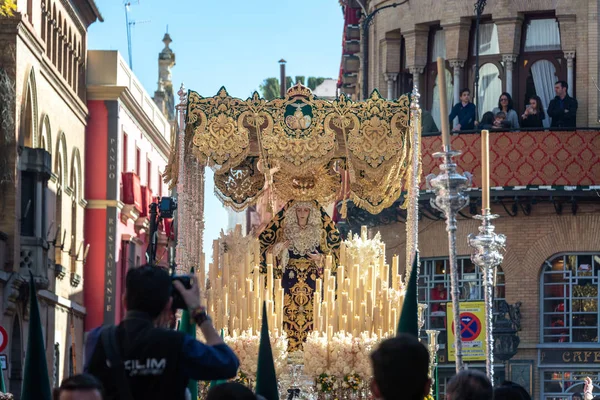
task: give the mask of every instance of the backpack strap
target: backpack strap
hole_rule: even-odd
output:
[[[107,359],[107,365],[112,372],[115,380],[119,400],[134,400],[130,388],[129,383],[127,379],[123,361],[122,361],[117,341],[117,326],[112,325],[112,326],[105,328],[101,333],[101,340]]]

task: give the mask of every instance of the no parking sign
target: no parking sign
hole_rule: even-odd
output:
[[[8,344],[8,335],[6,331],[3,327],[0,326],[0,352],[4,351]]]
[[[485,323],[485,306],[484,302],[461,302],[460,307],[461,333],[463,348],[463,361],[482,361],[486,360]],[[447,305],[447,321],[446,325],[448,341],[448,361],[455,361],[455,336],[453,318],[453,309],[452,304],[450,301]]]

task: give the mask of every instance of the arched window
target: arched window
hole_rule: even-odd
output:
[[[440,101],[439,90],[439,79],[437,71],[437,58],[440,57],[446,58],[445,31],[438,27],[431,29],[429,37],[429,61],[426,68],[426,88],[427,88],[425,102],[427,109],[431,111],[431,114],[438,128],[441,129]],[[446,86],[448,110],[451,109],[453,101],[452,95],[453,91],[453,76],[449,67],[448,63],[446,63]]]
[[[501,58],[499,45],[498,30],[495,23],[488,21],[480,24],[479,33],[479,84],[478,93],[472,93],[472,101],[477,105],[479,119],[486,112],[490,111],[498,105],[498,101],[500,96],[503,91],[503,77],[504,71],[501,62]],[[469,74],[469,87],[474,88],[476,59],[477,48],[475,26],[473,25],[471,37],[471,49],[467,63]]]
[[[544,262],[540,283],[542,296],[541,313],[542,343],[554,343],[558,342],[571,343],[599,343],[598,308],[598,294],[600,275],[600,253],[589,253],[587,254],[566,254],[554,256]]]
[[[536,95],[540,97],[545,113],[550,102],[555,96],[553,88],[556,80],[567,80],[567,72],[566,63],[561,47],[560,31],[558,22],[555,17],[527,18],[523,27],[522,54],[520,62],[516,64],[518,68],[519,84],[516,93],[513,97],[515,101],[515,107],[519,107],[519,112],[523,111],[532,96]],[[543,123],[545,127],[549,126],[551,121],[547,114]]]
[[[426,329],[433,329],[442,331],[439,336],[440,344],[446,345],[446,303],[451,301],[450,293],[451,289],[448,258],[421,259],[422,264],[418,284],[418,298],[420,303],[428,305],[425,314],[425,323],[422,333]],[[460,301],[482,301],[484,297],[482,271],[467,257],[461,257],[457,259],[459,276]],[[495,302],[505,299],[505,293],[504,272],[498,266],[496,277],[496,289],[494,295]]]
[[[486,63],[480,67],[479,84],[478,90],[479,92],[478,112],[480,116],[484,113],[493,110],[498,104],[498,100],[502,93],[502,82],[500,78],[500,72],[497,66],[492,63]]]

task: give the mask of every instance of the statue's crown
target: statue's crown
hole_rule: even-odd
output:
[[[287,96],[290,97],[302,96],[303,97],[309,97],[312,95],[312,91],[307,87],[301,84],[302,83],[297,83],[297,84],[291,87],[287,90]]]

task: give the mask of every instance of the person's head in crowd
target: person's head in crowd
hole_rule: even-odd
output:
[[[446,390],[446,400],[492,400],[493,396],[493,390],[491,382],[484,373],[476,370],[463,370],[453,377],[448,384]]]
[[[580,393],[574,393],[571,398],[571,400],[583,400],[583,395]]]
[[[499,128],[503,126],[504,122],[506,119],[506,113],[502,111],[499,112],[494,115],[494,126]]]
[[[513,382],[509,381],[505,381],[499,386],[494,389],[494,400],[531,400],[529,393],[521,386]]]
[[[542,102],[540,97],[536,95],[533,95],[529,100],[529,108],[535,111],[535,113],[539,114],[542,120],[543,119],[544,119],[545,114],[543,108]]]
[[[491,111],[487,111],[489,112],[484,113],[482,117],[479,125],[483,128],[490,127],[494,124],[494,115]]]
[[[555,83],[554,87],[556,96],[560,97],[562,99],[567,95],[568,85],[568,83],[564,81],[560,80]]]
[[[210,388],[206,396],[206,400],[257,400],[257,396],[247,387],[239,383],[233,382],[229,382],[217,385]]]
[[[429,356],[427,348],[414,336],[407,334],[401,334],[395,337],[383,341],[371,355],[371,359],[373,370],[373,379],[371,383],[371,389],[375,398],[387,400],[397,399],[412,400],[421,400],[429,393],[431,381],[428,376]]]
[[[460,93],[460,99],[463,104],[466,104],[470,102],[471,93],[470,95],[470,89],[466,88],[463,88]]]
[[[104,394],[102,385],[98,379],[91,375],[87,374],[80,374],[69,377],[63,381],[57,391],[56,400],[104,400]]]
[[[173,318],[172,305],[172,287],[171,278],[168,272],[164,268],[147,265],[137,268],[133,268],[128,271],[126,278],[126,288],[124,296],[124,302],[125,308],[129,311],[136,311],[146,313],[154,320],[156,325],[163,327],[169,324]]]
[[[498,107],[501,111],[503,111],[507,112],[515,108],[514,107],[514,106],[512,98],[510,94],[506,92],[503,92],[500,96],[499,98]]]

